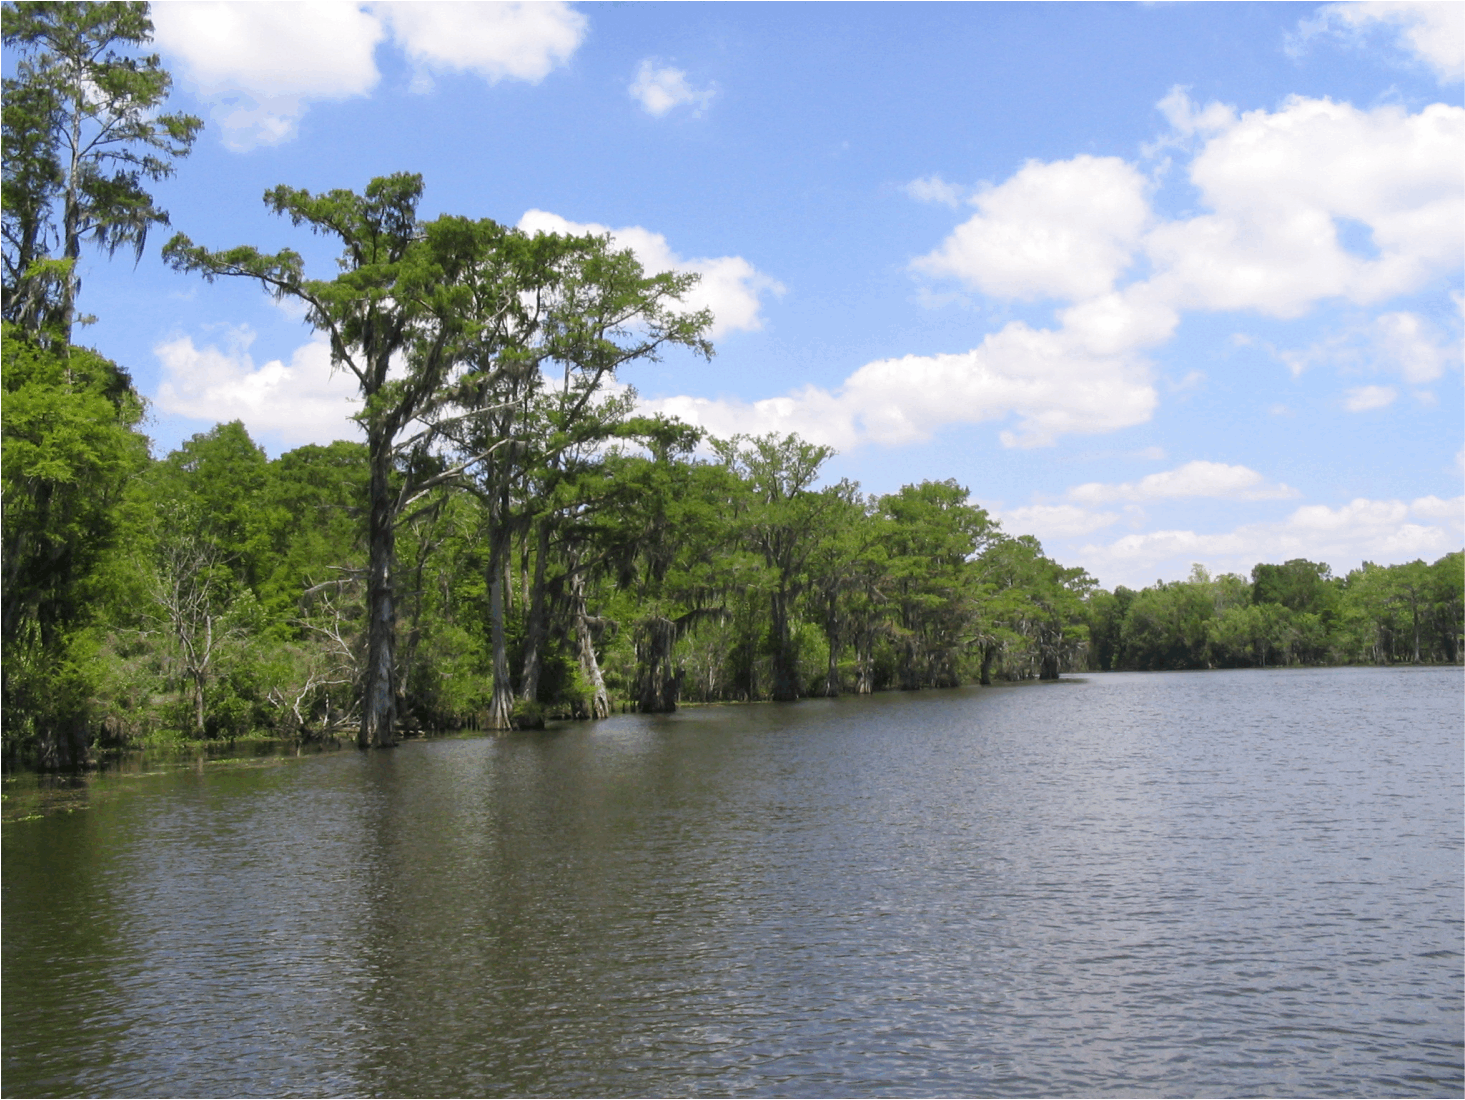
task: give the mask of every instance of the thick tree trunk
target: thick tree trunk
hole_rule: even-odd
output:
[[[791,643],[787,593],[775,590],[771,595],[771,617],[773,649],[773,683],[771,697],[776,701],[790,701],[799,698],[797,670]]]
[[[508,538],[496,530],[490,534],[490,558],[487,568],[487,577],[490,594],[491,640],[492,648],[492,692],[488,715],[485,719],[485,728],[492,730],[506,730],[511,728],[512,699],[505,625],[505,596],[508,585],[505,568],[508,548]]]
[[[922,687],[918,667],[918,649],[916,639],[912,636],[908,636],[904,645],[904,659],[902,663],[901,678],[901,690],[918,690]]]
[[[585,601],[583,577],[577,571],[571,573],[570,586],[578,650],[578,660],[583,678],[591,690],[591,696],[586,702],[587,718],[600,719],[608,717],[610,712],[608,694],[594,649],[593,636]]]
[[[527,702],[537,702],[542,665],[542,653],[547,633],[546,580],[546,564],[549,547],[549,522],[547,517],[541,517],[536,523],[536,540],[532,587],[529,594],[521,682],[520,697]]]
[[[991,666],[995,651],[995,646],[989,644],[982,647],[979,683],[983,686],[991,686]]]
[[[370,495],[369,557],[367,590],[368,630],[368,649],[363,696],[362,725],[358,741],[360,748],[390,747],[395,744],[396,706],[395,675],[395,610],[393,584],[395,537],[395,515],[390,486],[391,433],[374,432],[369,439]]]
[[[872,630],[865,630],[858,635],[857,646],[857,660],[858,672],[856,688],[856,694],[871,694],[873,690],[873,657],[872,653],[874,634]]]

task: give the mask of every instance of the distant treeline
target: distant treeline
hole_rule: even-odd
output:
[[[1302,664],[1458,663],[1462,656],[1462,586],[1465,582],[1465,559],[1456,551],[1429,565],[1422,561],[1389,566],[1367,563],[1343,577],[1334,577],[1328,565],[1303,559],[1254,566],[1250,580],[1234,573],[1213,577],[1197,565],[1187,581],[1160,583],[1137,592],[1124,587],[1091,593],[1087,600],[1088,666],[1096,670],[1141,670],[1287,666]]]

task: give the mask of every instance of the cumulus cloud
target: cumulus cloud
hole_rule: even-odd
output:
[[[1260,473],[1245,466],[1203,461],[1193,461],[1173,470],[1151,474],[1133,483],[1109,484],[1094,482],[1075,487],[1068,492],[1069,499],[1089,504],[1099,504],[1121,501],[1139,502],[1183,498],[1211,498],[1249,501],[1294,498],[1298,492],[1285,484],[1268,482]]]
[[[1229,106],[1215,101],[1200,109],[1192,102],[1186,89],[1176,86],[1156,105],[1177,135],[1186,137],[1197,134],[1213,134],[1234,125],[1236,118],[1235,110]]]
[[[710,308],[714,314],[713,339],[734,331],[756,331],[762,327],[761,305],[763,294],[779,295],[785,290],[782,284],[757,270],[750,262],[739,256],[708,258],[683,258],[672,250],[663,235],[638,226],[614,229],[595,223],[577,223],[543,210],[531,209],[519,220],[518,227],[527,232],[610,235],[615,246],[632,250],[648,273],[657,273],[670,270],[696,273],[702,278],[684,300],[689,309]]]
[[[837,391],[808,386],[784,396],[749,403],[735,400],[677,397],[648,402],[648,408],[679,416],[714,433],[796,431],[804,437],[845,451],[865,442],[899,445],[927,439],[942,428],[1016,416],[1016,426],[1001,433],[1008,446],[1045,446],[1064,434],[1102,432],[1147,421],[1158,399],[1143,362],[1108,352],[1108,333],[1100,326],[1090,339],[1078,326],[1060,330],[1036,330],[1018,321],[986,338],[979,347],[967,353],[878,360],[859,368]]]
[[[227,147],[239,151],[292,139],[310,101],[348,98],[368,94],[380,80],[374,50],[389,34],[420,68],[435,70],[469,70],[491,81],[511,78],[537,82],[572,55],[586,32],[586,18],[563,3],[380,3],[367,6],[342,0],[298,2],[215,0],[208,2],[156,4],[151,10],[157,46],[167,55],[182,83],[208,101]]]
[[[914,269],[926,274],[954,277],[977,289],[998,297],[1023,299],[1056,298],[1073,301],[1107,293],[1129,263],[1150,215],[1144,176],[1118,157],[1099,158],[1083,155],[1064,162],[1029,162],[1007,182],[979,193],[972,201],[979,212],[953,232],[937,250],[913,262]]]
[[[1294,49],[1316,36],[1328,35],[1356,42],[1364,41],[1371,30],[1393,30],[1397,47],[1420,61],[1432,70],[1442,84],[1465,80],[1465,7],[1459,4],[1434,0],[1414,0],[1410,2],[1383,2],[1372,0],[1368,2],[1335,3],[1323,6],[1311,19],[1304,20],[1294,41]]]
[[[1299,557],[1330,563],[1338,573],[1357,567],[1364,559],[1388,565],[1420,558],[1432,560],[1459,548],[1465,536],[1465,497],[1446,502],[1432,496],[1413,501],[1356,499],[1336,509],[1325,505],[1302,505],[1282,521],[1243,525],[1229,532],[1201,533],[1189,530],[1167,530],[1128,535],[1107,544],[1089,544],[1077,551],[1088,568],[1109,585],[1145,585],[1157,576],[1184,577],[1192,562],[1202,562],[1214,572],[1248,572],[1257,561],[1282,561]]]
[[[275,144],[293,136],[310,99],[341,99],[369,93],[379,80],[373,52],[385,34],[377,18],[355,4],[336,2],[293,3],[277,2],[245,3],[219,0],[212,2],[157,4],[151,11],[157,46],[174,61],[181,81],[211,103],[228,147],[241,151],[260,144]]]
[[[1458,166],[1465,157],[1465,109],[1436,103],[1413,115],[1391,104],[1368,111],[1330,101],[1293,97],[1279,111],[1249,111],[1209,139],[1191,163],[1188,174],[1211,213],[1156,225],[1145,238],[1145,250],[1156,272],[1150,281],[1176,307],[1211,310],[1253,310],[1273,317],[1297,317],[1319,301],[1336,297],[1365,305],[1418,289],[1431,278],[1455,268],[1465,247],[1465,195]],[[1355,224],[1369,235],[1376,255],[1362,255],[1345,247],[1339,235],[1343,224]]]
[[[679,105],[695,105],[699,111],[710,103],[714,93],[712,88],[696,89],[688,81],[686,71],[662,64],[657,58],[647,58],[640,62],[636,75],[628,90],[631,97],[637,101],[647,113],[657,117],[663,116]]]
[[[288,364],[276,358],[256,368],[248,351],[256,336],[246,325],[226,330],[221,345],[196,346],[191,336],[181,336],[161,343],[153,349],[163,367],[163,378],[155,398],[156,406],[166,413],[214,422],[242,420],[253,436],[274,435],[287,447],[358,437],[359,432],[349,417],[361,408],[353,377],[332,370],[329,343],[321,333],[294,351]]]
[[[413,62],[432,71],[469,71],[492,83],[511,78],[536,83],[570,58],[581,43],[588,27],[587,19],[564,3],[496,3],[408,2],[396,1],[373,4],[373,10],[391,30],[395,40]]]
[[[1110,511],[1096,512],[1070,504],[1038,505],[998,510],[996,514],[1009,534],[1033,534],[1041,541],[1052,539],[1085,535],[1112,525],[1120,518],[1119,513]]]
[[[1397,391],[1391,386],[1364,386],[1349,389],[1345,394],[1344,405],[1347,411],[1355,413],[1368,411],[1386,407],[1393,403],[1397,396]]]

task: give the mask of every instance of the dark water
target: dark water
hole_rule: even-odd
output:
[[[532,736],[411,743],[389,753],[336,755],[102,779],[78,795],[80,807],[3,827],[3,1087],[6,1095],[1306,1095],[1460,1095],[1462,1086],[1462,676],[1458,670],[1401,669],[1109,675],[1049,685],[697,710],[666,718],[629,717]]]

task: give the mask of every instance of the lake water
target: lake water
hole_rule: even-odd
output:
[[[689,710],[670,717],[628,716],[531,735],[410,742],[390,752],[334,754],[98,777],[56,811],[3,826],[3,1085],[6,1095],[957,1095],[1436,1096],[1462,1093],[1462,768],[1462,675],[1459,669],[1363,669],[1099,675],[1051,684]],[[7,812],[28,803],[13,783]]]

